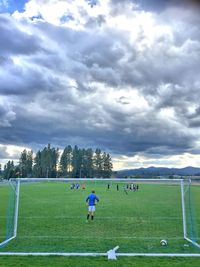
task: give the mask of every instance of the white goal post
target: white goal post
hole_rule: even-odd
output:
[[[108,178],[106,179],[96,178],[39,178],[18,178],[14,179],[10,179],[10,186],[14,180],[16,184],[16,188],[12,188],[15,192],[15,202],[13,224],[14,224],[13,229],[13,235],[7,239],[6,239],[0,243],[0,255],[13,255],[26,256],[30,255],[37,256],[48,256],[52,255],[67,256],[107,256],[107,252],[103,253],[90,252],[86,253],[68,252],[23,252],[1,252],[1,247],[3,247],[17,237],[18,221],[18,215],[20,200],[20,187],[21,183],[28,182],[84,182],[91,181],[95,182],[96,181],[113,182],[136,183],[161,183],[166,184],[164,183],[176,184],[180,185],[180,190],[182,214],[183,232],[183,238],[196,247],[200,249],[200,244],[193,240],[188,236],[187,229],[187,225],[185,197],[184,198],[185,192],[185,183],[187,182],[189,187],[192,180],[178,179],[144,179],[136,178],[138,179],[126,178]],[[151,256],[158,257],[162,256],[167,257],[200,257],[200,253],[116,253],[116,256]]]

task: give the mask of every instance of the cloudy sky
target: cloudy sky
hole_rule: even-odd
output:
[[[200,21],[198,1],[132,0],[0,0],[0,162],[4,163],[11,159],[18,159],[21,151],[25,148],[37,151],[49,143],[62,149],[68,144],[94,148],[98,147],[112,155],[115,169],[155,166],[180,167],[191,165],[200,166]]]

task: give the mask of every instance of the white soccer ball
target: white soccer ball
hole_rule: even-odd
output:
[[[167,241],[163,239],[163,240],[160,241],[160,244],[163,246],[167,246]]]

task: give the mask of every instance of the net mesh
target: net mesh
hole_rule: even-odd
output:
[[[15,216],[16,198],[16,180],[11,183],[7,181],[8,182],[2,182],[0,183],[1,197],[1,206],[0,211],[1,217],[0,215],[1,220],[0,227],[0,243],[4,244],[0,244],[0,248],[5,246],[4,241],[10,239],[14,234],[14,220]]]
[[[197,216],[196,202],[194,196],[195,198],[195,185],[192,185],[191,181],[189,180],[187,181],[185,181],[184,184],[185,189],[184,193],[186,220],[186,233],[188,238],[197,243],[199,242],[198,230],[199,228],[199,222],[198,220],[199,216]]]

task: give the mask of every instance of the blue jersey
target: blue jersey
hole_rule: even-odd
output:
[[[92,193],[89,195],[88,196],[86,200],[86,203],[87,201],[89,206],[94,206],[95,205],[95,201],[99,202],[99,200],[97,196],[93,193]]]

